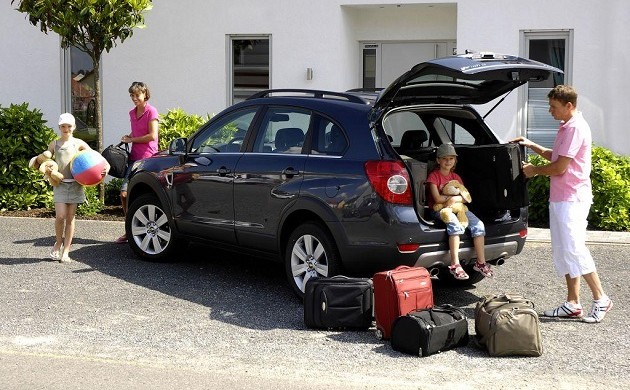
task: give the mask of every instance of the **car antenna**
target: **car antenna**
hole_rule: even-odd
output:
[[[505,99],[513,90],[511,90],[503,96],[488,112],[484,115],[482,119],[486,120],[485,119],[498,105],[502,103]]]

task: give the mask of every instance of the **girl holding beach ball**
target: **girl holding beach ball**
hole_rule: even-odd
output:
[[[102,157],[98,158],[94,154],[99,154],[91,149],[87,143],[80,139],[73,137],[73,132],[76,127],[75,117],[69,113],[62,113],[59,119],[59,138],[49,144],[48,149],[52,154],[64,178],[60,184],[53,188],[55,211],[55,234],[56,240],[49,255],[52,260],[63,262],[71,262],[69,255],[75,228],[75,216],[78,205],[85,202],[86,198],[83,185],[96,185],[104,179],[109,169],[109,165]],[[76,172],[76,177],[72,174]]]

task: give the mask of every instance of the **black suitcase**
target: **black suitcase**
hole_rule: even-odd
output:
[[[397,351],[418,356],[427,356],[457,347],[467,345],[469,340],[467,317],[461,309],[451,305],[441,305],[425,310],[416,310],[396,319],[392,327],[391,342],[392,348]]]
[[[324,328],[329,329],[340,328],[367,329],[372,325],[373,313],[373,288],[371,279],[361,278],[351,278],[343,276],[336,276],[329,278],[311,278],[305,286],[304,305],[304,321],[306,326],[310,328]]]
[[[108,173],[110,175],[117,178],[124,178],[129,154],[129,148],[128,144],[122,142],[117,145],[111,145],[104,149],[101,154],[110,165],[110,169]],[[124,144],[124,148],[122,147]]]

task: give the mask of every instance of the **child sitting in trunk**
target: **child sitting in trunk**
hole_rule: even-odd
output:
[[[442,190],[446,183],[452,180],[456,180],[462,184],[464,184],[460,176],[454,172],[457,161],[457,154],[453,145],[444,143],[437,149],[437,167],[428,176],[426,181],[429,187],[428,206],[431,214],[429,217],[437,221],[441,219],[439,213],[433,210],[433,204],[442,202],[446,208],[457,202],[466,202],[461,196],[448,196],[442,194]],[[471,211],[465,211],[469,222],[468,228],[472,237],[477,258],[473,269],[486,277],[493,277],[493,272],[490,265],[486,263],[484,250],[485,246],[484,238],[485,234],[485,225]],[[456,280],[467,280],[469,276],[460,265],[459,256],[460,235],[464,234],[465,229],[453,214],[450,221],[445,224],[449,238],[449,247],[451,264],[448,269]]]

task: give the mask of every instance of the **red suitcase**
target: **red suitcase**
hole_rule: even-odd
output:
[[[389,339],[391,334],[391,328],[395,319],[405,315],[414,310],[432,308],[433,302],[432,284],[429,273],[426,268],[418,267],[399,266],[393,270],[378,272],[373,276],[374,296],[374,305],[376,325],[376,335],[381,339]]]

